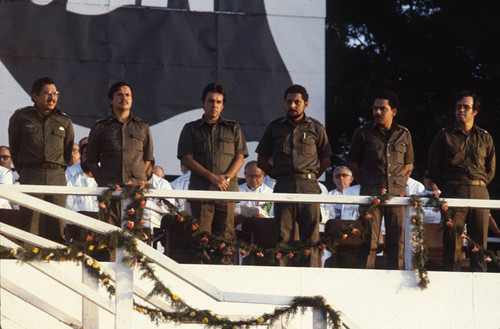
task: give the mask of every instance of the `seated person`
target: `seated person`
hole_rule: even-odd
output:
[[[164,204],[157,198],[148,198],[144,212],[144,219],[150,219],[146,222],[146,226],[148,226],[152,229],[155,227],[159,228],[161,224],[162,217],[166,214],[170,212],[168,205]],[[149,182],[152,189],[167,190],[172,190],[170,183],[164,179],[164,172],[162,167],[154,165],[153,170],[153,174]],[[175,199],[166,199],[173,205],[175,205]]]
[[[354,179],[351,171],[348,167],[344,166],[337,166],[334,170],[332,180],[336,188],[329,192],[330,195],[343,195],[343,190],[351,185]],[[327,209],[329,213],[328,217],[332,219],[336,218],[341,216],[342,210],[342,204],[328,204]]]
[[[191,173],[186,167],[181,164],[181,169],[182,175],[177,178],[170,184],[173,190],[188,190],[188,188],[190,180]],[[178,209],[180,211],[185,211],[189,214],[190,214],[189,203],[186,202],[186,199],[175,199],[175,205]]]
[[[426,190],[422,183],[410,177],[414,168],[413,163],[406,175],[407,186],[406,188],[407,196],[416,195],[420,195],[424,196],[430,194],[434,194],[434,192]],[[440,223],[441,217],[440,211],[436,211],[431,207],[423,207],[423,221],[426,223]]]
[[[88,166],[86,151],[87,150],[88,138],[86,137],[80,140],[78,148],[74,147],[73,158],[75,155],[75,149],[81,152],[81,156],[77,158],[80,160],[66,170],[67,186],[84,187],[97,187],[97,184]],[[89,195],[68,195],[66,201],[66,208],[77,212],[81,211],[98,212],[98,206],[97,197]]]
[[[265,193],[273,193],[272,189],[263,183],[263,181],[265,174],[257,165],[257,161],[249,161],[245,167],[244,172],[246,183],[239,185],[239,192]],[[242,201],[236,204],[235,215],[235,226],[240,225],[244,217],[272,217],[273,213],[272,208],[273,204],[271,202],[259,201]]]

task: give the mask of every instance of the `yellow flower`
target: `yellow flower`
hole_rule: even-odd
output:
[[[176,301],[177,301],[179,297],[175,294],[173,294],[172,297],[173,300]]]
[[[94,249],[94,245],[89,245],[88,249],[92,251]]]
[[[203,324],[204,323],[208,323],[209,319],[208,321],[208,317],[207,319],[206,317],[202,319]]]
[[[327,307],[330,309],[332,309],[332,306],[329,304],[327,304]]]
[[[92,268],[99,268],[99,264],[96,262],[94,262],[92,266],[94,267]]]
[[[140,307],[136,307],[136,309],[138,312],[142,312],[142,309]]]
[[[105,244],[101,244],[103,245],[99,245],[98,249],[103,249],[107,247]]]
[[[257,320],[258,323],[260,324],[264,322],[264,318],[263,317],[259,317]]]
[[[293,301],[289,304],[292,306],[296,303]]]
[[[36,254],[39,252],[39,249],[35,247],[32,251],[35,255]]]
[[[71,254],[72,249],[68,247],[67,250],[68,255],[70,252]]]
[[[167,316],[167,320],[170,320],[171,318],[171,316]]]
[[[110,279],[106,277],[102,280],[104,282],[102,283],[107,283],[109,280]]]
[[[217,320],[221,320],[221,317],[220,316],[216,316],[216,317]]]
[[[17,249],[11,249],[10,252],[12,255],[17,255]]]

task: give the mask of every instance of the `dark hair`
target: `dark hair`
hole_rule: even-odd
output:
[[[469,90],[464,90],[466,91],[459,92],[456,96],[456,103],[462,99],[466,97],[472,97],[473,99],[473,110],[476,110],[478,113],[480,109],[480,102],[477,95],[473,92]]]
[[[204,89],[201,96],[201,101],[204,102],[208,93],[210,92],[215,93],[221,94],[223,97],[223,104],[225,104],[226,100],[226,91],[225,87],[222,84],[215,82],[208,84]]]
[[[115,92],[119,90],[121,87],[126,86],[130,88],[132,96],[133,96],[133,90],[131,86],[131,85],[126,82],[122,81],[114,83],[109,89],[108,94],[108,99],[112,99]]]
[[[38,95],[39,95],[44,85],[46,85],[51,84],[56,85],[56,84],[52,78],[48,77],[43,77],[34,81],[32,87],[31,94],[32,96],[34,92],[35,93]]]
[[[284,95],[284,99],[286,100],[288,94],[292,94],[299,93],[301,94],[304,101],[304,102],[308,102],[309,95],[308,94],[306,88],[301,85],[297,84],[291,86],[286,89]]]
[[[392,108],[398,108],[399,110],[399,99],[396,93],[390,90],[381,90],[376,93],[374,97],[374,101],[376,99],[384,99],[388,100],[389,106]]]

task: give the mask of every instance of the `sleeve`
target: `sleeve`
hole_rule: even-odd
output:
[[[146,125],[146,137],[144,141],[143,148],[143,160],[146,161],[154,161],[153,150],[153,141],[152,136],[149,125]]]
[[[404,164],[406,165],[415,163],[414,162],[414,151],[412,141],[411,133],[408,130],[407,132],[408,136],[407,149],[405,155]]]
[[[246,141],[240,126],[237,122],[234,127],[234,131],[236,136],[235,143],[235,154],[243,154],[245,158],[248,157],[248,151]]]
[[[90,162],[96,163],[100,162],[100,152],[101,154],[99,139],[99,135],[97,125],[95,124],[92,128],[89,134],[89,138],[87,146],[87,161]]]
[[[2,170],[2,172],[0,174],[0,184],[13,184],[13,176],[11,171],[6,169],[7,170]]]
[[[271,152],[273,151],[272,146],[273,146],[272,141],[272,137],[271,130],[272,132],[271,124],[269,124],[266,128],[266,129],[260,140],[255,152],[260,155],[264,157],[268,158],[272,157],[273,153]]]
[[[328,140],[328,137],[324,128],[321,124],[320,129],[318,133],[319,137],[317,148],[318,150],[318,155],[320,159],[321,159],[332,156],[332,152],[331,147]]]
[[[186,124],[183,128],[180,135],[178,144],[177,155],[178,160],[182,160],[183,156],[187,154],[194,154],[193,143],[193,137],[192,132],[188,124]]]
[[[443,158],[442,160],[443,154],[442,155],[443,147],[442,141],[443,139],[443,134],[441,130],[434,138],[429,149],[428,166],[425,176],[429,178],[437,184],[443,172],[442,164]]]
[[[363,147],[364,143],[363,138],[360,127],[358,127],[354,132],[351,141],[351,146],[349,150],[349,161],[357,163],[361,163],[363,159]]]
[[[19,127],[18,116],[18,112],[15,112],[10,119],[9,124],[8,131],[9,143],[11,154],[11,158],[15,168],[20,169],[17,162],[19,153],[20,143],[21,128]]]
[[[68,123],[65,129],[66,129],[67,132],[66,137],[64,143],[64,160],[67,165],[70,162],[72,154],[72,150],[74,142],[74,130],[73,125],[71,119],[70,120],[68,116]]]
[[[492,138],[491,135],[488,135],[489,139],[489,145],[487,157],[485,163],[487,177],[488,181],[487,180],[486,184],[490,184],[494,177],[496,168],[496,155],[494,143]]]

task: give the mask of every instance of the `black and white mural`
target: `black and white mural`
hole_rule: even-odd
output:
[[[58,106],[71,117],[75,125],[76,140],[86,136],[94,121],[108,115],[107,91],[110,84],[122,80],[129,82],[134,88],[133,113],[149,122],[154,138],[154,150],[157,163],[165,168],[168,174],[179,174],[179,161],[175,158],[178,136],[184,123],[201,117],[200,98],[202,89],[208,82],[219,81],[227,87],[228,94],[223,116],[241,122],[252,154],[267,122],[284,113],[283,90],[294,82],[307,86],[311,96],[309,114],[324,122],[324,32],[325,0],[44,0],[0,0],[0,144],[7,144],[7,121],[15,109],[32,104],[29,94],[33,80],[42,76],[50,76],[55,79],[61,92]]]

